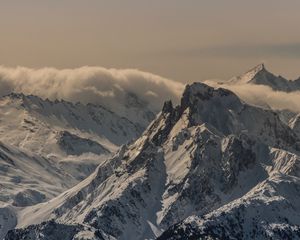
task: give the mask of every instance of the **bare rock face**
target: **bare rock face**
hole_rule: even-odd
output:
[[[78,185],[46,204],[41,204],[22,210],[19,216],[27,216],[18,220],[18,230],[10,231],[6,239],[30,237],[33,232],[43,233],[41,239],[47,239],[47,231],[54,228],[42,222],[50,222],[58,229],[60,224],[65,225],[68,236],[81,236],[85,235],[85,239],[96,239],[100,236],[104,239],[168,239],[264,239],[272,237],[276,238],[297,239],[299,231],[300,193],[300,182],[296,172],[299,166],[298,135],[282,121],[275,112],[247,105],[232,92],[222,89],[215,89],[201,83],[195,83],[186,87],[180,105],[174,107],[170,101],[165,103],[162,111],[146,130],[142,136],[133,143],[122,146],[116,155],[102,163],[92,175]]]
[[[20,207],[31,206],[41,202],[43,202],[46,200],[46,196],[42,193],[39,192],[35,190],[30,189],[26,189],[26,190],[18,192],[13,198],[14,198],[13,205],[16,206]]]
[[[110,151],[95,141],[85,138],[80,137],[67,131],[62,131],[58,133],[57,138],[57,142],[61,149],[67,153],[69,155],[80,155],[84,153],[88,153],[101,154],[106,154],[110,153]]]
[[[290,119],[289,124],[289,125],[294,132],[299,136],[300,136],[300,114],[297,114],[297,115]]]

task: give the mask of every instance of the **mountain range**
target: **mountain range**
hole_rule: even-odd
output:
[[[17,239],[64,240],[103,239],[107,240],[120,239],[157,239],[161,240],[190,239],[300,239],[300,117],[296,113],[287,120],[283,119],[281,111],[252,105],[243,101],[232,91],[221,88],[214,88],[202,83],[194,83],[186,86],[178,106],[174,106],[171,101],[166,101],[158,114],[145,130],[127,118],[96,105],[44,100],[37,97],[20,94],[11,94],[0,99],[1,128],[0,133],[1,184],[4,184],[1,193],[2,206],[0,212],[1,238],[8,240]],[[284,88],[267,71],[262,64],[242,76],[231,80],[232,84],[244,83],[280,86],[280,91],[293,91]]]
[[[90,175],[100,163],[113,154],[120,146],[137,138],[144,129],[143,125],[136,124],[125,117],[117,114],[99,105],[89,104],[73,103],[62,100],[52,101],[31,95],[25,95],[21,93],[12,93],[0,98],[0,180],[1,184],[0,195],[1,211],[0,209],[1,232],[5,232],[6,214],[9,208],[31,206],[35,204],[49,200],[72,187]],[[4,234],[0,234],[1,239]]]

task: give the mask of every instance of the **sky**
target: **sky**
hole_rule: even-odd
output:
[[[117,0],[22,0],[0,0],[0,65],[7,67],[22,66],[32,68],[54,67],[60,69],[87,66],[95,66],[122,69],[131,68],[153,73],[167,78],[186,83],[208,79],[226,79],[244,72],[263,61],[271,71],[291,79],[300,77],[300,33],[299,29],[300,17],[299,11],[300,5],[300,0],[254,0],[250,1],[240,0]]]

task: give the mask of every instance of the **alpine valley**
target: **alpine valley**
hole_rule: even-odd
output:
[[[136,116],[144,116],[141,126],[127,116],[97,105],[45,100],[35,96],[14,93],[0,98],[0,239],[11,240],[117,240],[133,240],[156,239],[162,240],[189,239],[279,239],[300,239],[300,117],[297,112],[285,113],[265,107],[251,105],[243,101],[234,93],[223,88],[214,88],[198,82],[186,86],[179,104],[175,107],[171,101],[166,101],[159,113],[152,112],[143,105]],[[268,85],[277,91],[298,91],[298,83],[275,76],[267,71],[262,64],[243,75],[231,80],[231,84],[247,83]],[[150,125],[145,129],[146,122]]]

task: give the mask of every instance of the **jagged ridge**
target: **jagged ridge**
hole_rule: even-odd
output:
[[[288,80],[284,78],[281,76],[276,76],[270,72],[266,69],[264,64],[259,64],[259,65],[250,70],[244,74],[240,76],[234,78],[230,80],[231,85],[232,84],[255,84],[268,86],[277,91],[282,91],[286,92],[299,91],[300,89],[300,78],[295,80]]]
[[[202,216],[208,214],[218,227],[218,220],[214,216],[214,211],[225,206],[228,211],[228,217],[231,213],[231,203],[250,200],[253,196],[252,189],[265,190],[261,185],[268,181],[277,173],[281,173],[277,182],[280,189],[285,176],[292,176],[297,187],[299,179],[296,170],[299,165],[298,138],[291,128],[283,123],[275,112],[247,105],[233,93],[224,89],[215,89],[200,83],[195,83],[186,87],[179,106],[173,107],[172,102],[166,102],[162,111],[142,136],[135,143],[122,147],[117,155],[101,164],[93,175],[73,188],[46,204],[41,204],[22,210],[19,214],[18,228],[34,224],[38,225],[9,233],[9,239],[18,236],[26,237],[30,234],[40,233],[40,222],[52,220],[68,225],[75,223],[105,233],[105,239],[113,238],[120,239],[149,239],[160,235],[162,231],[192,215]],[[287,213],[278,211],[278,217],[273,221],[281,226],[286,223],[283,217],[288,217]],[[257,206],[263,209],[265,204],[272,201],[272,190]],[[177,235],[172,230],[178,225],[167,232],[168,236]],[[205,228],[204,223],[200,222],[199,228]],[[276,232],[274,227],[267,230]],[[300,200],[296,194],[295,201]],[[287,183],[284,188],[289,188]],[[289,195],[283,195],[288,199]],[[282,195],[279,191],[278,196]]]

